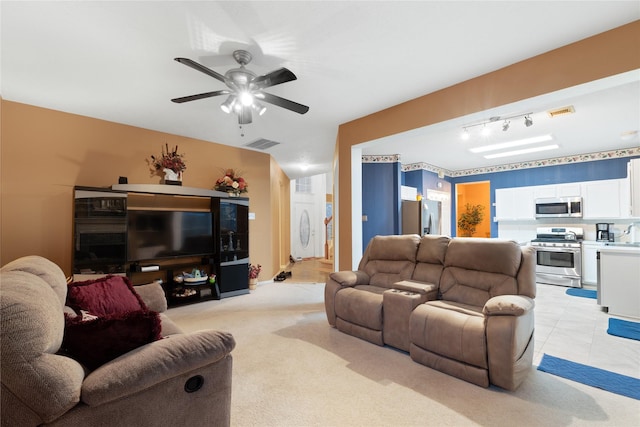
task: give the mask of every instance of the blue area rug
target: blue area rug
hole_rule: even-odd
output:
[[[640,379],[623,375],[559,358],[544,354],[542,359],[537,369],[545,372],[607,391],[640,400]]]
[[[570,288],[566,290],[566,294],[568,295],[581,297],[595,299],[597,298],[597,291],[595,290],[590,290],[578,288]]]
[[[640,323],[628,321],[623,320],[614,318],[609,318],[609,323],[607,331],[608,334],[617,336],[636,340],[640,340]]]

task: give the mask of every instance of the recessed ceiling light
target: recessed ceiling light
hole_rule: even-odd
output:
[[[497,150],[531,144],[541,142],[551,141],[553,138],[551,134],[511,141],[509,142],[493,144],[479,147],[469,149],[470,152],[474,153],[478,153]]]
[[[556,143],[551,145],[536,147],[534,147],[523,149],[506,152],[485,155],[484,158],[489,159],[525,154],[542,151],[550,150],[560,148]]]

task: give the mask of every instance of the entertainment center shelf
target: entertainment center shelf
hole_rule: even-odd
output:
[[[228,193],[218,191],[192,187],[186,187],[173,185],[155,184],[115,184],[111,186],[111,190],[132,193],[162,194],[171,195],[192,196],[201,197],[208,197],[229,198]]]
[[[230,197],[227,193],[206,189],[168,185],[142,184],[116,184],[108,188],[76,187],[74,209],[74,274],[126,274],[135,285],[161,280],[170,306],[223,298],[248,293],[249,237],[248,217],[249,199],[239,197]],[[173,279],[183,273],[190,273],[196,268],[208,277],[203,283],[180,283]]]

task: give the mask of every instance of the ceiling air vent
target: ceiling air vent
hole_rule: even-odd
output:
[[[552,118],[563,115],[575,113],[575,110],[573,106],[569,106],[565,107],[559,108],[556,109],[547,111],[548,117]]]
[[[281,143],[262,138],[256,140],[245,145],[247,147],[261,150],[265,150],[276,145],[278,145]]]

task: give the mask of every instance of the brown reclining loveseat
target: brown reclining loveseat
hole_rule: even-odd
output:
[[[510,390],[516,389],[524,379],[532,364],[533,348],[535,281],[535,250],[507,240],[476,238],[450,238],[443,236],[402,235],[398,236],[376,236],[371,240],[356,271],[332,272],[325,285],[325,307],[329,323],[341,331],[380,345],[388,345],[409,352],[414,361],[484,387],[492,384]]]

